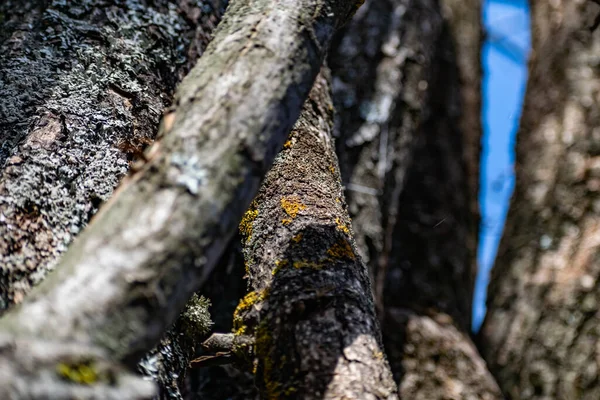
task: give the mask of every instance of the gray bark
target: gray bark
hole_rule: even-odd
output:
[[[17,338],[1,333],[0,338],[0,350],[2,354],[0,361],[0,398],[9,400],[66,399],[148,400],[154,395],[156,388],[153,382],[141,379],[122,367],[116,365],[97,349],[77,343],[42,341],[22,337]]]
[[[480,24],[478,2],[397,1],[367,1],[331,55],[336,103],[341,110],[337,128],[339,137],[338,148],[350,211],[360,250],[375,277],[387,354],[402,398],[420,399],[471,398],[500,399],[500,392],[469,337],[472,289],[476,270],[478,162],[480,132],[479,65]]]
[[[399,196],[403,188],[406,171],[411,162],[415,133],[423,114],[427,114],[425,98],[426,87],[419,82],[427,83],[430,79],[432,58],[435,52],[435,44],[441,31],[441,18],[434,11],[434,2],[396,1],[375,1],[368,1],[345,31],[330,57],[334,78],[334,94],[337,107],[340,111],[336,123],[337,149],[340,159],[342,175],[347,192],[349,208],[357,231],[357,242],[363,258],[368,264],[375,284],[375,291],[379,313],[383,312],[383,288],[390,255],[392,235],[397,220]]]
[[[248,363],[253,366],[262,398],[273,399],[289,398],[316,399],[397,399],[396,388],[382,348],[367,269],[357,253],[344,198],[331,132],[333,125],[333,109],[325,71],[317,80],[302,113],[282,151],[278,155],[259,192],[239,225],[243,237],[243,249],[251,291],[240,303],[234,314],[234,335],[230,335],[234,354],[240,359],[249,358]],[[252,346],[247,343],[247,337],[254,339]]]
[[[481,334],[481,349],[506,396],[513,399],[596,399],[600,397],[598,350],[600,316],[598,312],[600,264],[600,221],[598,217],[600,185],[599,139],[600,113],[598,106],[600,87],[600,32],[589,32],[599,6],[589,2],[549,2],[531,1],[532,29],[532,53],[529,68],[530,73],[517,143],[516,185],[489,290],[488,313]]]
[[[157,135],[159,116],[170,101],[175,85],[191,67],[194,59],[203,53],[224,10],[224,1],[154,1],[79,1],[66,3],[59,1],[33,2],[3,2],[0,7],[4,23],[0,28],[0,77],[2,82],[0,104],[0,138],[2,142],[0,188],[0,210],[2,214],[0,250],[0,309],[21,301],[33,285],[45,277],[70,242],[89,221],[101,201],[105,200],[144,148]],[[144,371],[157,380],[161,397],[178,398],[177,384],[183,380],[190,359],[194,356],[195,345],[210,326],[206,304],[191,300],[186,311],[145,360]],[[66,389],[53,385],[54,396],[60,398]],[[128,395],[122,390],[109,395],[119,398]],[[98,387],[97,395],[111,392]]]
[[[15,336],[26,336],[57,341],[73,341],[100,348],[108,359],[122,361],[131,366],[156,344],[193,292],[202,285],[215,265],[278,150],[285,140],[319,69],[333,32],[351,16],[357,6],[352,1],[287,1],[275,3],[264,0],[249,4],[240,1],[232,4],[207,51],[179,87],[174,108],[163,120],[162,139],[154,144],[146,154],[147,162],[139,172],[129,177],[64,256],[54,272],[0,322],[1,329]]]
[[[20,303],[26,294],[54,268],[60,256],[104,201],[108,199],[133,160],[155,137],[163,109],[169,104],[175,85],[188,69],[187,58],[202,52],[222,11],[220,1],[200,1],[135,0],[19,1],[1,1],[0,12],[4,20],[0,30],[0,238],[0,312],[15,303]]]

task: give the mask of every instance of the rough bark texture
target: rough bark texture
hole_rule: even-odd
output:
[[[480,160],[482,126],[481,117],[482,107],[481,94],[482,88],[481,84],[482,80],[481,51],[483,36],[483,31],[481,23],[482,2],[478,0],[440,0],[440,7],[452,38],[455,60],[458,70],[459,93],[461,103],[459,125],[462,146],[460,152],[465,175],[463,179],[466,186],[469,215],[464,227],[468,232],[463,239],[463,243],[470,255],[467,268],[470,268],[470,278],[461,284],[465,289],[470,291],[469,302],[472,296],[477,269],[477,259],[478,237],[480,220],[479,199]],[[470,325],[471,315],[470,311],[466,323]]]
[[[35,283],[41,280],[54,265],[69,243],[86,224],[144,148],[156,135],[160,115],[170,101],[175,85],[192,66],[196,58],[203,53],[224,10],[226,1],[153,0],[149,1],[73,1],[3,2],[0,6],[0,14],[4,20],[0,30],[0,137],[1,141],[0,160],[3,170],[0,180],[0,266],[0,311],[14,302],[18,303]],[[205,303],[192,301],[178,321],[144,363],[144,371],[158,381],[161,398],[177,398],[175,381],[183,381],[189,360],[194,356],[195,343],[210,326]],[[97,388],[95,392],[118,397],[124,391],[105,392]],[[55,395],[61,398],[62,390],[54,385]]]
[[[488,312],[481,335],[483,353],[505,394],[512,399],[600,399],[599,359],[600,316],[598,312],[600,265],[600,128],[600,31],[591,33],[589,29],[599,7],[588,1],[536,1],[531,1],[533,45],[529,79],[517,145],[516,177],[517,183],[489,290]]]
[[[348,200],[359,247],[377,280],[387,353],[402,397],[413,399],[499,399],[501,395],[469,337],[472,288],[475,275],[477,232],[477,176],[480,131],[479,114],[479,54],[480,28],[478,2],[443,2],[442,10],[436,1],[367,1],[332,53],[335,99],[342,112],[336,127],[341,138],[338,144]]]
[[[0,311],[21,300],[54,266],[71,241],[87,223],[103,201],[107,200],[128,169],[130,161],[155,137],[161,112],[169,104],[174,86],[188,69],[187,60],[202,53],[223,10],[223,1],[215,0],[137,0],[19,1],[7,0],[0,3],[0,14],[4,20],[0,28],[0,228]]]
[[[376,318],[367,268],[356,251],[341,184],[338,163],[331,136],[333,108],[329,95],[329,87],[325,72],[319,76],[297,123],[240,225],[244,238],[243,248],[251,291],[240,303],[234,315],[235,338],[251,335],[255,341],[252,352],[257,384],[264,399],[291,398],[314,399],[397,399],[396,388],[380,342],[379,326]],[[234,347],[234,354],[244,354],[248,348],[242,345]]]
[[[208,310],[210,303],[204,298],[194,294],[173,326],[163,337],[157,347],[151,350],[138,364],[138,368],[144,375],[152,377],[158,384],[158,399],[173,400],[181,400],[188,390],[185,384],[189,363],[195,356],[197,347],[206,336],[212,326],[212,322]]]
[[[411,161],[415,134],[421,119],[427,112],[425,108],[425,95],[436,42],[440,36],[442,22],[434,1],[392,0],[368,1],[345,31],[330,57],[334,77],[334,90],[336,106],[340,111],[336,123],[336,134],[340,139],[337,144],[343,180],[345,185],[351,214],[358,233],[357,242],[363,258],[369,266],[374,281],[378,308],[382,312],[384,283],[392,245],[392,236],[398,215],[398,201],[403,188],[406,171]]]
[[[152,348],[175,319],[187,300],[206,280],[236,228],[239,220],[257,191],[262,177],[285,140],[319,69],[333,32],[355,12],[355,2],[335,0],[280,1],[258,0],[250,5],[240,0],[231,5],[206,52],[177,90],[174,110],[163,118],[163,138],[149,149],[143,170],[126,181],[85,231],[64,255],[58,268],[19,305],[1,320],[2,329],[17,335],[26,334],[58,340],[73,340],[99,346],[112,358],[134,365],[144,353]]]
[[[431,90],[430,115],[421,126],[413,163],[408,171],[405,187],[399,201],[400,210],[397,227],[394,232],[394,243],[384,297],[385,310],[384,335],[395,375],[400,381],[400,395],[413,399],[499,399],[502,395],[469,337],[473,271],[471,267],[475,254],[469,250],[469,242],[477,232],[473,228],[470,199],[477,194],[468,187],[466,166],[461,156],[463,149],[460,126],[461,99],[456,96],[459,92],[458,73],[449,40],[442,39],[436,64],[439,69],[435,79],[429,82]]]

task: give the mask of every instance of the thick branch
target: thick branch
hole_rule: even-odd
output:
[[[240,229],[245,236],[244,251],[251,292],[241,301],[234,315],[235,336],[254,335],[255,346],[235,346],[234,353],[242,359],[244,355],[255,357],[256,380],[264,398],[338,399],[343,398],[397,399],[396,389],[380,341],[380,332],[375,314],[367,268],[357,254],[342,190],[337,159],[331,137],[333,107],[329,96],[327,80],[322,74],[317,80],[301,116],[263,185],[241,223]]]
[[[258,188],[260,182],[296,119],[321,64],[332,34],[354,11],[355,1],[286,0],[277,2],[258,0],[250,3],[236,0],[230,7],[209,48],[178,89],[174,110],[163,119],[163,139],[152,147],[147,155],[149,162],[123,185],[114,200],[105,207],[65,255],[56,271],[38,287],[24,303],[3,319],[2,328],[10,332],[94,344],[107,351],[110,357],[133,363],[156,343],[194,291],[206,280]]]

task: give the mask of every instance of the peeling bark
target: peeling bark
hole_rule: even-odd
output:
[[[530,72],[521,124],[517,141],[516,186],[489,289],[488,312],[481,334],[481,347],[487,361],[507,397],[514,399],[596,399],[600,397],[600,382],[598,369],[600,316],[598,312],[600,264],[600,220],[598,216],[600,185],[600,112],[598,106],[600,95],[600,32],[589,32],[597,6],[588,1],[558,2],[532,1],[532,55],[529,67]]]
[[[396,389],[380,341],[380,334],[373,303],[369,278],[366,266],[357,254],[340,180],[338,163],[331,136],[333,111],[325,72],[318,78],[300,117],[283,149],[276,159],[259,192],[240,224],[249,283],[252,290],[240,303],[234,315],[233,353],[239,358],[248,357],[256,372],[256,381],[263,398],[273,399],[286,398],[321,399],[359,398],[386,399],[397,398]],[[254,337],[254,346],[238,344],[246,336]]]
[[[17,1],[1,1],[0,12],[4,20],[0,30],[0,238],[0,312],[21,300],[51,270],[73,239],[87,224],[102,202],[108,199],[133,160],[155,137],[163,109],[169,104],[175,85],[189,69],[187,59],[202,52],[222,12],[222,0],[194,1],[141,0]]]
[[[249,5],[240,1],[231,5],[206,52],[179,87],[174,108],[163,120],[162,139],[149,149],[142,171],[129,177],[64,256],[59,266],[23,302],[0,321],[1,329],[15,336],[26,336],[57,341],[72,341],[99,348],[110,359],[124,362],[133,367],[142,355],[153,347],[174,320],[188,298],[206,281],[270,165],[297,117],[321,64],[333,32],[349,18],[356,8],[354,1],[284,1],[276,3],[260,0]]]

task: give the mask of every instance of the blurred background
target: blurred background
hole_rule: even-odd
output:
[[[528,0],[484,0],[483,9],[483,20],[485,28],[485,42],[482,50],[483,78],[483,104],[482,113],[484,134],[482,142],[480,204],[482,216],[478,257],[479,270],[475,287],[473,307],[473,331],[478,331],[485,315],[486,289],[504,224],[514,184],[513,164],[514,160],[514,148],[527,77],[527,59],[530,47],[530,32]]]

